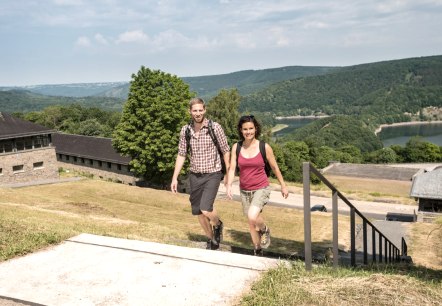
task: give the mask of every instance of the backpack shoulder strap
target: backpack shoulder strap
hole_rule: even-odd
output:
[[[222,173],[225,174],[226,172],[226,165],[223,156],[222,151],[213,128],[213,121],[210,119],[209,118],[208,125],[208,132],[219,154],[220,160],[221,161]]]
[[[215,133],[214,134],[213,122],[210,118],[208,121],[208,132],[210,136],[212,139],[212,140],[217,147],[218,149],[218,143]]]
[[[185,132],[185,136],[186,142],[187,153],[191,152],[191,145],[190,141],[191,137],[191,123],[189,123],[186,128]]]
[[[240,152],[243,142],[244,141],[239,141],[238,143],[237,141],[236,154],[236,173],[239,173],[238,156],[239,157]]]
[[[268,162],[266,155],[265,144],[266,144],[265,142],[260,140],[259,145],[259,149],[263,159],[265,163],[265,171],[267,176],[270,176],[270,172],[271,168]]]

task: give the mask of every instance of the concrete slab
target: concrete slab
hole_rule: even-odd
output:
[[[225,252],[160,244],[156,243],[99,236],[88,234],[82,234],[65,241],[61,244],[39,252],[0,263],[0,298],[25,304],[44,305],[230,305],[258,278],[261,272],[278,265],[280,260]]]

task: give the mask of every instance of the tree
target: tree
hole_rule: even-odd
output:
[[[282,148],[284,159],[284,167],[280,167],[282,173],[284,177],[287,181],[296,181],[301,182],[303,177],[302,168],[302,163],[310,160],[309,153],[309,147],[303,142],[290,141],[283,144]]]
[[[436,162],[440,161],[440,151],[439,146],[425,141],[419,136],[416,136],[411,138],[406,144],[404,152],[405,160],[407,162]]]
[[[344,145],[337,150],[341,152],[340,159],[341,162],[346,163],[361,163],[363,159],[361,152],[359,148],[353,145]]]
[[[374,151],[367,154],[366,161],[367,161],[371,163],[382,164],[393,163],[397,162],[398,157],[396,153],[392,148],[388,147],[387,148],[383,148],[379,150]]]
[[[207,117],[219,123],[223,128],[227,138],[230,146],[234,143],[239,140],[238,138],[237,125],[239,117],[238,109],[240,104],[240,98],[241,98],[237,89],[233,88],[234,89],[223,89],[213,98],[208,102],[207,109]]]
[[[181,127],[189,121],[188,102],[191,97],[189,86],[176,76],[157,70],[151,70],[142,66],[137,74],[133,74],[130,84],[128,99],[124,105],[121,119],[113,135],[113,145],[120,154],[133,158],[130,163],[131,169],[136,175],[144,178],[148,182],[154,184],[160,184],[165,187],[173,173]]]
[[[78,127],[76,134],[78,134],[88,136],[99,136],[105,134],[105,128],[102,124],[101,125],[97,119],[93,118],[94,119],[87,119],[81,123]]]

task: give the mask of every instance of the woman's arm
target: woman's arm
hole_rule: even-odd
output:
[[[236,167],[236,153],[237,143],[236,143],[234,144],[233,144],[230,156],[230,166],[228,167],[226,188],[227,196],[231,199],[233,198],[232,189],[232,184],[234,179]]]
[[[274,155],[273,150],[270,145],[266,143],[265,146],[267,159],[273,172],[277,178],[281,186],[281,193],[284,198],[288,198],[288,190],[280,170],[278,166]]]

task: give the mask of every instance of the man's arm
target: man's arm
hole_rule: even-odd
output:
[[[173,193],[177,193],[178,177],[184,164],[186,158],[185,156],[177,155],[174,172],[173,175],[171,185],[171,190]]]

